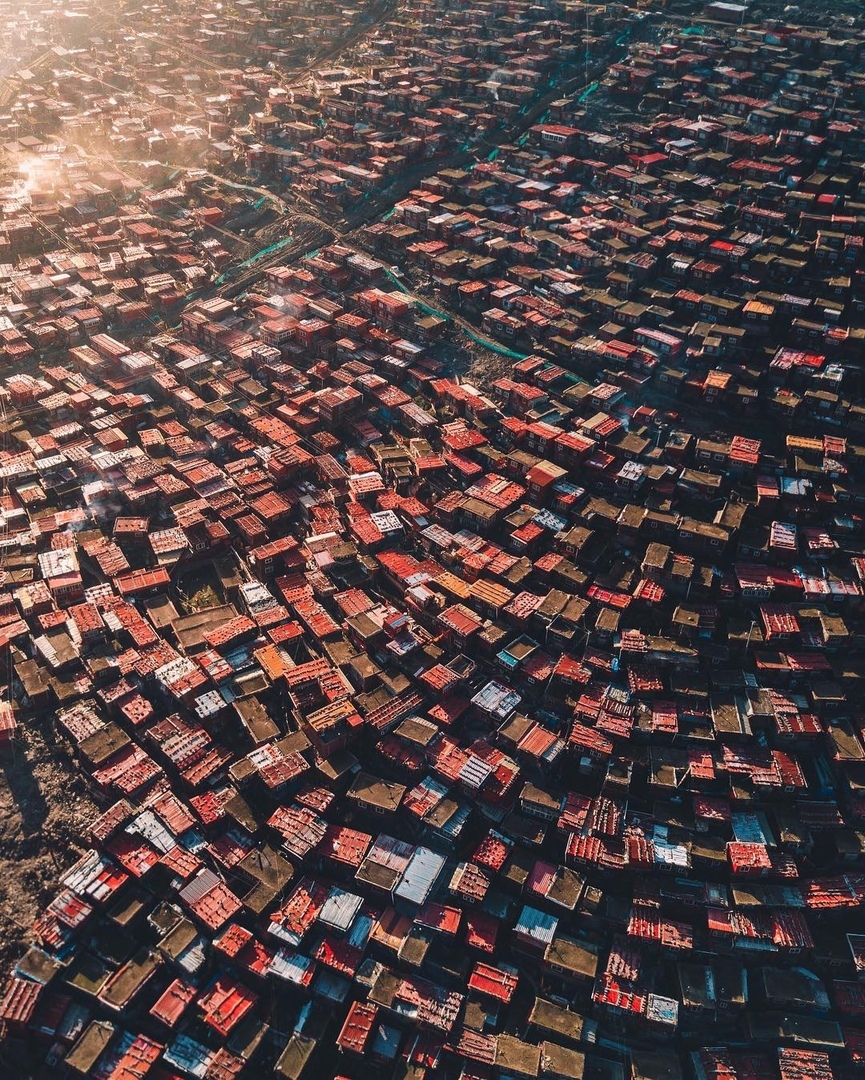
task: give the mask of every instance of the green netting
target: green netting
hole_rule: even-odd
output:
[[[467,336],[478,344],[491,351],[498,354],[512,359],[519,360],[525,359],[528,354],[520,353],[509,349],[485,338],[480,337],[474,333],[463,328],[461,328]]]
[[[415,300],[415,305],[427,314],[443,319],[447,322],[452,321],[450,316],[433,308],[421,301]]]
[[[517,360],[525,359],[527,354],[519,353],[511,350],[475,333],[460,325],[460,330],[476,343],[493,352]],[[449,323],[453,321],[452,316],[440,311],[413,297],[415,305],[429,315],[440,318]],[[401,292],[411,295],[410,290],[390,271],[386,269],[385,274]]]
[[[224,273],[218,276],[215,280],[215,284],[219,285],[224,283],[227,279],[229,275],[240,271],[254,264],[263,258],[286,247],[292,243],[293,237],[289,236],[277,242],[262,249]]]

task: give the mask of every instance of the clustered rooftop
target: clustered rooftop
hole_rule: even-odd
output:
[[[145,33],[120,58],[83,37],[48,71],[28,72],[0,129],[23,165],[0,192],[0,648],[14,691],[0,706],[0,742],[11,745],[47,712],[102,809],[32,930],[32,943],[0,988],[0,1023],[64,1073],[108,1080],[319,1075],[624,1080],[845,1080],[865,1073],[865,772],[863,662],[865,407],[860,359],[865,303],[865,30],[854,20],[824,29],[739,24],[745,9],[717,2],[697,28],[614,5],[491,3],[414,4],[364,39],[359,11],[328,24],[329,4],[269,5],[249,38],[245,6],[179,19],[176,40],[217,59],[196,80]],[[283,258],[264,184],[303,203],[331,240]],[[297,84],[279,77],[302,46],[283,30],[289,13],[345,46]],[[172,165],[185,149],[205,148],[216,174]],[[603,59],[607,73],[590,95],[569,81]],[[269,242],[257,262],[237,222]],[[243,67],[242,48],[273,68]]]

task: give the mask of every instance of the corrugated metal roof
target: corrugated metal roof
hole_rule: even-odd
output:
[[[444,868],[446,861],[444,857],[429,849],[420,847],[413,854],[393,894],[414,904],[423,904],[430,896]]]
[[[515,932],[543,944],[549,944],[553,940],[560,920],[554,916],[528,905],[524,905],[515,925]]]
[[[318,914],[318,921],[343,932],[348,932],[363,903],[363,898],[338,887],[334,887],[330,891]]]

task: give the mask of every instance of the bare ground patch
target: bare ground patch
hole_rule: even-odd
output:
[[[83,838],[88,825],[100,811],[87,791],[65,746],[56,736],[49,720],[22,719],[14,746],[0,749],[0,967],[6,967],[22,953],[31,940],[30,931],[36,918],[57,892],[59,876],[88,847]]]

